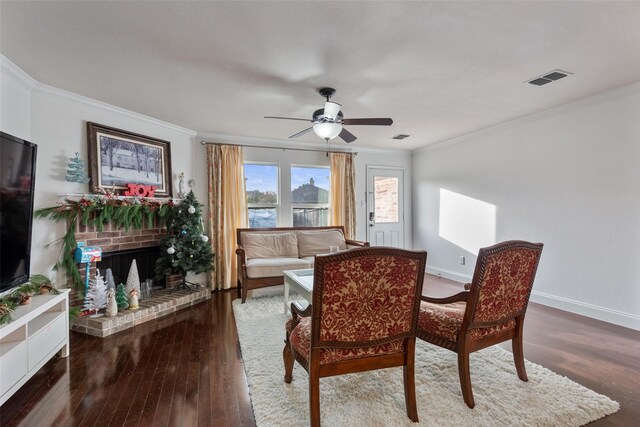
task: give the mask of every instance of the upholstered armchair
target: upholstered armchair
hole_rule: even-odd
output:
[[[414,358],[416,331],[427,253],[423,251],[410,251],[391,248],[378,247],[352,250],[336,254],[317,256],[314,267],[314,285],[312,297],[312,305],[303,310],[294,302],[291,307],[292,315],[286,325],[286,339],[283,354],[285,369],[285,383],[291,383],[294,359],[309,373],[309,385],[311,426],[320,426],[320,378],[356,372],[402,366],[404,371],[404,389],[407,414],[412,421],[418,421],[415,391]]]
[[[541,243],[532,243],[521,241],[508,241],[489,247],[480,249],[472,281],[464,287],[468,290],[446,298],[422,297],[418,327],[417,337],[428,342],[458,353],[458,367],[461,387],[464,401],[470,408],[474,407],[469,365],[469,354],[473,352],[507,340],[511,340],[517,375],[523,381],[527,381],[523,352],[523,322],[543,246]]]

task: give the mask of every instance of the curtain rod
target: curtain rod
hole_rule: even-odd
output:
[[[236,144],[220,143],[203,140],[199,141],[203,145],[227,145],[245,147],[258,148],[275,149],[279,149],[284,151],[288,150],[297,151],[318,152],[329,153],[343,153],[352,154],[356,156],[358,155],[358,152],[343,151],[335,150],[323,149],[301,148],[282,147],[272,146],[255,145],[241,144]]]

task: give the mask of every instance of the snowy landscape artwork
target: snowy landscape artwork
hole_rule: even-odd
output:
[[[100,191],[100,189],[125,189],[128,184],[137,184],[157,186],[156,195],[163,196],[171,196],[171,177],[169,151],[169,142],[143,136],[93,123],[89,123],[89,157],[93,186],[92,191]]]

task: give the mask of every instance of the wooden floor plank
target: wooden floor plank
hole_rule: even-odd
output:
[[[101,426],[113,425],[140,426],[197,425],[256,426],[241,356],[231,304],[237,294],[234,290],[214,293],[211,300],[180,311],[158,321],[146,322],[136,328],[102,339],[71,332],[71,354],[68,359],[54,358],[0,408],[0,423],[3,427],[20,425]],[[622,408],[618,413],[594,422],[589,426],[635,426],[640,416],[640,332],[624,328],[532,303],[529,308],[525,324],[525,358],[620,402]],[[462,288],[460,284],[428,275],[423,293],[438,297],[458,292]],[[503,347],[510,350],[510,343],[504,343]]]

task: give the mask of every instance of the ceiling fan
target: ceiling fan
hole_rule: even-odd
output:
[[[320,137],[328,141],[336,137],[339,137],[349,144],[357,139],[354,135],[343,127],[343,125],[366,125],[389,126],[394,122],[391,118],[363,118],[345,119],[341,110],[341,104],[329,101],[336,92],[334,88],[321,88],[318,93],[326,99],[324,108],[316,110],[313,114],[312,119],[307,119],[283,117],[265,116],[265,118],[274,119],[297,120],[310,122],[314,124],[310,127],[290,136],[289,138],[295,138],[305,134],[312,130]]]

